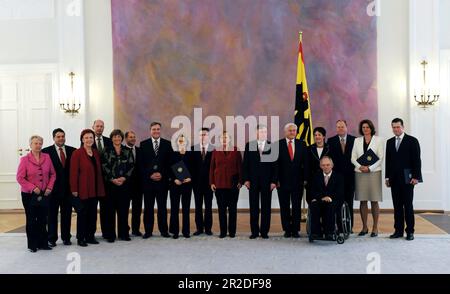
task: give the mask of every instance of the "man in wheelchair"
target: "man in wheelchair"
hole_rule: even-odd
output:
[[[332,159],[325,155],[320,161],[320,167],[322,171],[318,173],[313,177],[312,188],[312,197],[309,204],[310,213],[311,239],[323,239],[325,234],[325,240],[334,240],[334,237],[337,230],[335,217],[336,215],[336,210],[340,208],[343,202],[344,186],[343,187],[344,180],[342,176],[333,170],[334,165]]]

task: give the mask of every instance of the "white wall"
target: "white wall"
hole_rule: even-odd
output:
[[[440,0],[440,39],[441,49],[450,49],[450,0]]]

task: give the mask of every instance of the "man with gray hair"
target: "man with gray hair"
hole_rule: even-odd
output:
[[[306,177],[306,172],[308,171],[307,150],[306,144],[302,141],[296,138],[297,134],[297,127],[294,123],[289,123],[284,127],[285,137],[278,142],[278,159],[276,163],[277,177],[277,188],[280,207],[281,220],[285,238],[293,237],[299,238],[301,215],[301,202],[303,195],[303,188]]]
[[[335,227],[335,210],[342,201],[344,192],[343,177],[338,173],[332,170],[334,166],[332,158],[325,156],[320,161],[321,173],[317,173],[313,179],[312,186],[312,199],[310,203],[311,221],[311,233],[313,239],[321,239],[325,233],[325,239],[332,240]]]

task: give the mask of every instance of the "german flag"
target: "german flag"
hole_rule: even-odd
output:
[[[295,124],[297,125],[298,129],[297,139],[303,140],[308,147],[314,143],[312,125],[311,111],[310,104],[309,93],[307,84],[306,73],[303,50],[302,45],[302,34],[300,31],[299,51],[298,55],[297,78],[296,86],[295,109]]]

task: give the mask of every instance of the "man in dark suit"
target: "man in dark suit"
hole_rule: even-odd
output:
[[[328,143],[330,147],[331,156],[334,163],[334,170],[344,177],[344,195],[343,199],[348,205],[350,212],[352,228],[354,223],[354,217],[353,208],[355,189],[355,168],[351,161],[351,156],[354,143],[356,137],[349,134],[348,133],[346,120],[338,120],[336,123],[336,127],[337,135],[328,139]],[[341,219],[341,210],[338,208],[338,219]]]
[[[212,235],[211,229],[213,224],[212,209],[213,192],[209,183],[209,173],[212,154],[214,148],[209,141],[209,128],[202,128],[199,133],[199,143],[191,147],[191,151],[193,152],[193,169],[191,172],[193,189],[195,201],[195,214],[196,232],[193,232],[195,236],[202,234],[204,232],[208,235]],[[205,211],[203,216],[203,202],[205,206]]]
[[[112,141],[109,137],[103,136],[104,128],[104,123],[102,120],[98,119],[94,121],[92,128],[95,134],[95,141],[93,147],[99,151],[99,152],[101,156],[104,151],[104,150],[109,148],[110,150],[113,146]]]
[[[42,152],[49,154],[56,173],[56,180],[49,201],[48,230],[48,241],[50,247],[55,247],[58,239],[58,213],[60,210],[61,230],[61,237],[64,245],[71,245],[71,221],[72,213],[71,196],[69,176],[70,166],[70,162],[72,154],[76,149],[73,147],[65,145],[65,133],[62,129],[58,128],[52,132],[54,142],[55,144],[47,147],[42,150]]]
[[[167,195],[169,187],[169,181],[171,161],[171,157],[173,150],[171,142],[160,137],[161,128],[161,124],[157,122],[153,122],[150,126],[151,138],[143,141],[140,143],[141,155],[139,162],[144,194],[144,221],[145,233],[143,238],[146,239],[152,236],[154,220],[154,205],[156,199],[157,205],[158,227],[162,237],[169,237],[167,219]]]
[[[129,181],[130,193],[130,197],[132,204],[132,210],[131,229],[133,236],[142,236],[142,233],[140,231],[141,220],[143,199],[143,193],[142,188],[141,181],[138,168],[135,168]],[[140,148],[136,146],[136,135],[134,131],[129,131],[125,133],[125,143],[126,147],[130,149],[132,153],[135,164],[135,166],[139,166],[140,156]]]
[[[335,229],[335,211],[343,201],[344,183],[342,176],[333,170],[333,161],[330,157],[326,156],[320,160],[320,167],[323,173],[318,173],[313,177],[312,190],[312,197],[310,205],[311,215],[311,233],[313,238],[322,238],[323,233],[325,233],[325,239],[329,240],[333,240],[333,233]]]
[[[243,179],[245,186],[249,189],[250,215],[251,234],[250,239],[255,239],[261,234],[262,239],[269,239],[268,234],[270,229],[272,192],[276,187],[277,180],[276,171],[276,161],[278,154],[272,151],[271,144],[267,139],[267,127],[263,125],[257,125],[257,140],[246,143],[244,155],[243,170]],[[261,210],[261,223],[259,222],[260,208]]]
[[[392,121],[392,129],[395,136],[387,141],[386,152],[386,170],[385,174],[386,182],[386,186],[391,188],[394,210],[395,231],[389,238],[402,238],[405,230],[407,235],[406,240],[414,240],[414,228],[415,222],[414,217],[413,200],[414,188],[422,178],[421,165],[420,145],[417,139],[405,133],[404,128],[403,119],[397,118]]]
[[[301,200],[303,196],[303,189],[307,171],[307,151],[305,143],[295,138],[297,133],[297,126],[292,123],[288,123],[284,129],[286,137],[278,142],[278,158],[276,165],[278,184],[277,188],[280,206],[280,210],[282,226],[285,232],[284,237],[288,238],[290,237],[299,238],[301,215]],[[292,205],[292,213],[291,210],[291,203]]]
[[[103,136],[104,128],[104,121],[99,119],[94,121],[92,128],[95,134],[94,143],[92,148],[99,150],[101,160],[103,160],[103,154],[106,149],[112,149],[113,147],[112,141],[109,137]],[[102,197],[99,202],[100,204],[100,222],[102,234],[103,238],[111,240],[111,236],[109,236],[109,230],[107,229],[108,225],[108,213],[113,210],[113,204],[111,198],[107,194],[106,197]]]

